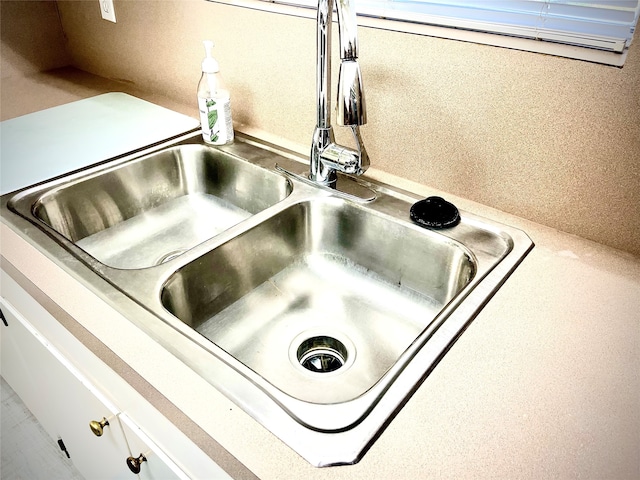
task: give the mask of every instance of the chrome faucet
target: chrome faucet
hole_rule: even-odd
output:
[[[341,59],[338,84],[337,109],[337,121],[340,126],[350,126],[356,145],[356,150],[335,143],[331,122],[331,112],[328,104],[331,93],[331,28],[334,0],[319,0],[317,18],[317,124],[314,132],[311,153],[309,179],[317,184],[334,187],[337,179],[337,171],[349,174],[360,175],[365,172],[369,165],[369,160],[358,127],[366,123],[366,110],[360,69],[357,59],[358,54],[357,25],[354,0],[336,0],[339,28]]]

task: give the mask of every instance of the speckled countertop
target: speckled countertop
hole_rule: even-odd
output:
[[[3,223],[2,228],[3,256],[82,325],[78,338],[97,339],[135,373],[155,387],[147,395],[167,402],[179,413],[174,421],[179,424],[184,417],[201,429],[193,433],[201,444],[212,443],[211,452],[222,447],[260,478],[282,479],[517,478],[546,478],[635,479],[640,477],[640,259],[630,255],[381,172],[372,171],[367,175],[422,195],[443,194],[462,209],[521,228],[535,241],[535,248],[491,300],[356,466],[315,469],[205,382],[106,305]],[[79,73],[69,72],[48,82],[38,81],[39,92],[55,105],[108,91],[126,88]],[[193,114],[188,108],[134,91],[128,92],[182,113]],[[22,114],[35,110],[26,94],[21,104]],[[28,93],[30,84],[11,87]]]

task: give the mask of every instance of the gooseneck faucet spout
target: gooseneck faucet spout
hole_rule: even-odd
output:
[[[309,179],[321,185],[334,186],[337,179],[337,171],[349,174],[361,175],[369,167],[369,160],[358,127],[366,123],[366,110],[360,68],[357,60],[358,56],[357,25],[355,7],[353,0],[336,0],[339,28],[341,60],[338,84],[337,122],[340,126],[350,126],[356,146],[355,150],[335,143],[331,122],[330,100],[331,94],[331,26],[334,0],[319,0],[317,18],[317,71],[316,75],[317,105],[317,122],[312,142]]]

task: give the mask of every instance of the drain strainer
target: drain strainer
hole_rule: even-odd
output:
[[[327,373],[335,371],[342,367],[346,363],[348,356],[348,351],[344,344],[335,338],[327,336],[316,336],[303,341],[297,350],[297,358],[299,362],[303,367],[312,372],[323,373]]]

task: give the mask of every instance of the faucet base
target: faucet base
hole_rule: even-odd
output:
[[[325,185],[312,180],[309,177],[308,168],[301,164],[299,173],[284,168],[276,164],[276,170],[288,176],[291,176],[307,184],[327,191],[346,199],[359,203],[366,203],[374,201],[378,196],[374,191],[348,175],[338,174],[336,182],[330,185]]]

